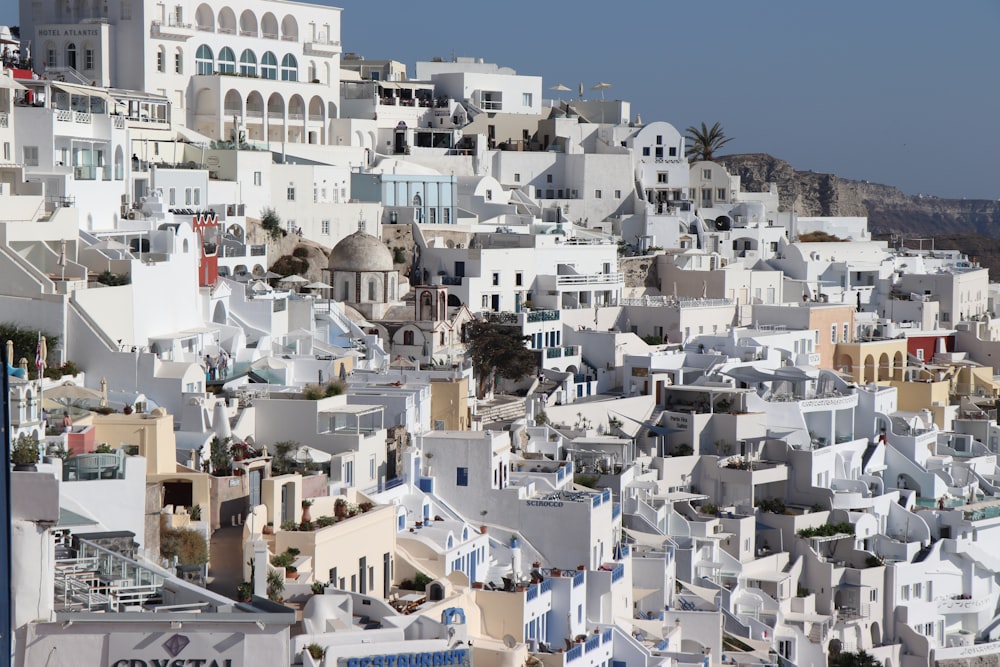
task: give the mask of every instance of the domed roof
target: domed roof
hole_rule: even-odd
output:
[[[393,255],[385,245],[376,237],[359,230],[338,242],[331,252],[328,266],[331,271],[364,272],[394,271]]]

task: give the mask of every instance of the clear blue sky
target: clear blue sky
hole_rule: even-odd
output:
[[[343,48],[373,59],[390,58],[406,62],[412,76],[414,62],[438,56],[474,56],[514,68],[521,74],[543,75],[545,89],[560,82],[574,89],[603,81],[614,84],[605,96],[629,100],[645,122],[665,119],[682,131],[691,124],[720,121],[733,140],[723,152],[766,152],[791,162],[792,166],[893,185],[911,194],[922,193],[949,197],[1000,198],[1000,88],[996,81],[1000,59],[1000,1],[974,0],[946,3],[937,0],[839,0],[833,3],[810,0],[641,0],[620,5],[599,0],[505,0],[498,2],[427,3],[410,0],[351,0],[331,3],[342,7]],[[2,2],[0,22],[17,23],[13,1]]]

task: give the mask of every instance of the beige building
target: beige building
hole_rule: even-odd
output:
[[[815,302],[794,302],[777,306],[755,306],[753,310],[753,318],[755,325],[783,326],[789,329],[816,331],[816,339],[813,352],[819,356],[810,364],[821,368],[834,369],[842,370],[849,360],[837,358],[838,346],[855,342],[855,307],[850,305]],[[907,350],[903,344],[903,360]]]

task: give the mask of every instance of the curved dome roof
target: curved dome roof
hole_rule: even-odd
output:
[[[393,255],[385,245],[376,237],[359,230],[338,242],[331,252],[328,266],[331,271],[367,272],[394,271]]]

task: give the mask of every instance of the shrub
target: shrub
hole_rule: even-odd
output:
[[[281,595],[284,590],[284,580],[280,573],[276,570],[269,570],[267,576],[267,595],[270,600],[276,602],[281,601]]]
[[[784,514],[786,510],[785,502],[778,498],[770,498],[766,499],[762,499],[758,501],[757,506],[761,511],[777,514]]]
[[[407,258],[405,250],[403,247],[393,247],[392,251],[393,253],[393,260],[394,264],[403,264],[407,263]]]
[[[129,274],[116,274],[106,270],[97,276],[97,282],[107,286],[116,286],[127,285],[131,282]]]
[[[280,523],[280,529],[287,531],[294,531],[298,529],[298,524],[294,521],[288,520]]]
[[[319,386],[313,385],[307,385],[303,391],[303,395],[306,400],[313,400],[313,401],[321,399],[325,396],[325,390]]]
[[[334,524],[336,521],[335,517],[328,516],[324,515],[317,518],[314,522],[316,528],[324,528]]]
[[[342,395],[345,391],[344,384],[338,381],[327,383],[325,388],[324,395],[327,397]]]
[[[108,454],[114,453],[114,451],[109,444],[105,443],[101,443],[94,449],[95,453],[99,453]]]
[[[176,557],[180,565],[201,565],[208,562],[208,546],[202,533],[189,529],[177,529],[165,528],[161,530],[160,551],[161,557],[172,560]]]
[[[576,474],[574,477],[574,483],[578,485],[590,488],[596,488],[596,486],[599,476],[594,474]]]
[[[413,590],[421,591],[425,591],[427,586],[432,580],[429,576],[422,572],[417,572],[414,578],[413,585]]]
[[[317,643],[312,643],[307,646],[307,650],[312,658],[316,660],[319,660],[323,658],[325,653],[325,649]]]
[[[325,582],[320,582],[316,581],[311,585],[311,589],[312,593],[317,594],[323,594],[325,590],[329,584]]]
[[[12,462],[16,465],[35,465],[39,460],[39,442],[37,436],[22,433],[17,438],[13,447],[11,458]]]
[[[59,379],[66,375],[76,375],[81,371],[73,361],[66,361],[62,366],[46,367],[43,374],[46,378],[53,379]]]
[[[270,207],[265,207],[261,212],[261,226],[268,234],[272,240],[279,240],[287,233],[281,227],[281,219],[276,210]]]
[[[705,503],[698,508],[701,513],[708,515],[715,515],[719,513],[719,508],[717,505],[710,503]]]
[[[820,537],[828,537],[840,534],[846,534],[853,535],[855,532],[854,526],[848,522],[843,522],[834,524],[823,524],[819,526],[810,528],[805,528],[798,531],[798,536],[803,538]]]
[[[295,557],[287,551],[271,557],[270,562],[273,567],[282,567],[286,568],[292,565]]]
[[[200,505],[195,504],[190,510],[189,514],[192,521],[201,521],[201,515],[202,511]]]
[[[684,444],[676,446],[673,450],[673,454],[676,456],[689,456],[693,454],[693,449],[690,445]]]

